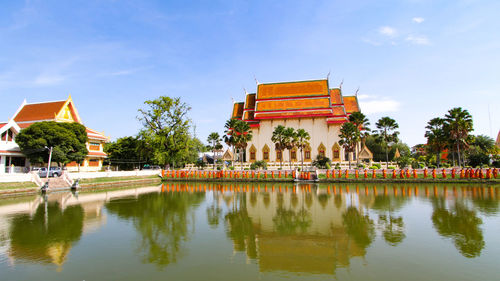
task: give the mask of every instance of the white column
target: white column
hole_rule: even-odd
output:
[[[0,155],[0,174],[6,173],[5,172],[5,166],[6,156],[2,155]]]

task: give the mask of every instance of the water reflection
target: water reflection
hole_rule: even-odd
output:
[[[451,238],[455,245],[462,255],[468,258],[473,258],[479,256],[485,245],[483,238],[482,230],[480,228],[482,221],[479,217],[478,219],[476,212],[468,208],[466,204],[463,200],[457,200],[447,209],[446,202],[443,198],[435,198],[433,201],[434,210],[432,216],[432,222],[437,232],[444,237]]]
[[[38,206],[35,213],[32,217],[26,214],[16,216],[12,221],[10,235],[11,239],[9,253],[10,258],[44,263],[52,263],[61,266],[66,260],[68,254],[73,244],[79,240],[82,234],[83,226],[84,212],[82,207],[78,205],[67,207],[64,211],[57,202]]]
[[[171,194],[153,193],[139,195],[137,198],[121,199],[114,200],[106,204],[106,209],[111,213],[115,214],[120,218],[132,221],[134,226],[141,238],[141,244],[137,245],[138,251],[142,256],[143,262],[156,264],[160,269],[174,262],[184,254],[185,249],[183,244],[189,240],[189,236],[194,226],[194,219],[192,216],[191,210],[203,200],[205,195],[201,193],[175,193]]]

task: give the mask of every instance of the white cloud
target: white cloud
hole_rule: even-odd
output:
[[[405,40],[413,44],[420,45],[429,45],[430,43],[429,39],[425,36],[409,35],[408,35]]]
[[[35,78],[33,82],[34,84],[42,86],[46,86],[59,84],[65,80],[66,79],[64,76],[57,74],[50,74],[42,73]]]
[[[365,38],[363,38],[362,41],[366,43],[374,46],[378,46],[382,45],[382,43],[369,39]]]
[[[419,24],[425,21],[425,19],[421,17],[416,17],[412,18],[412,21],[418,24]]]
[[[400,106],[400,102],[387,98],[377,98],[376,96],[366,95],[358,95],[360,106],[363,113],[367,114],[382,113],[391,112],[395,112],[399,111]]]
[[[379,28],[379,33],[386,36],[393,37],[395,36],[397,32],[395,28],[388,26],[384,26]]]

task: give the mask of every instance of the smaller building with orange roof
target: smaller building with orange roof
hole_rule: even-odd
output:
[[[21,105],[8,122],[0,123],[0,173],[11,172],[23,172],[29,169],[30,163],[21,152],[18,145],[15,142],[16,135],[23,129],[37,122],[47,121],[64,122],[75,122],[83,124],[81,119],[70,95],[66,100],[34,103],[27,103],[25,99]],[[88,140],[87,147],[89,153],[80,167],[75,163],[68,163],[68,170],[97,171],[102,168],[103,159],[107,156],[103,150],[104,144],[110,140],[104,133],[91,129],[87,127],[87,132]]]

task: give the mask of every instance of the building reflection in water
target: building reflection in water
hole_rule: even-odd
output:
[[[71,248],[81,239],[82,235],[91,233],[97,230],[106,223],[106,217],[102,211],[104,204],[114,198],[120,198],[126,196],[137,196],[142,193],[159,192],[159,187],[133,189],[94,193],[80,194],[67,192],[63,193],[54,193],[47,196],[38,196],[33,200],[12,204],[0,206],[0,233],[4,236],[0,253],[7,257],[12,265],[18,262],[30,262],[56,265],[58,270],[62,270],[62,266],[66,261]]]

